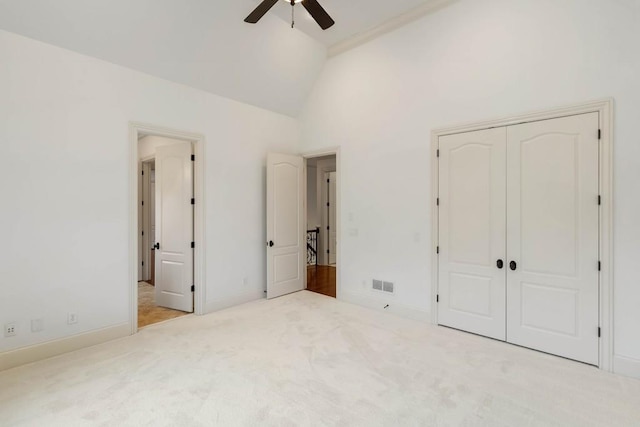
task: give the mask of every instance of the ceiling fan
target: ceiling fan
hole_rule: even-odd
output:
[[[284,0],[291,4],[292,8],[292,29],[294,26],[294,8],[297,3],[302,3],[303,6],[324,31],[336,23],[316,0]],[[258,22],[279,0],[265,0],[243,21],[254,24]]]

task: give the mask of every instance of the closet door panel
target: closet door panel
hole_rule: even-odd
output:
[[[500,128],[446,136],[439,138],[440,157],[439,162],[439,192],[440,198],[439,221],[440,248],[439,263],[439,292],[438,319],[439,324],[503,340],[505,339],[505,270],[497,268],[497,259],[505,260],[505,180],[506,172],[505,159],[506,129]]]
[[[598,364],[598,214],[598,113],[580,115],[511,126],[507,131],[507,255],[514,268],[509,268],[507,278],[507,341],[517,344],[592,364]]]

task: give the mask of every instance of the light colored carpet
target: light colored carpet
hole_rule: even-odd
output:
[[[640,426],[640,381],[605,373],[589,366],[456,331],[439,328],[354,306],[311,292],[302,292],[269,301],[262,300],[205,316],[191,316],[146,328],[134,336],[0,373],[0,426],[263,426],[530,426]]]
[[[167,320],[183,316],[189,313],[157,306],[155,302],[155,287],[148,283],[144,282],[138,282],[138,326],[139,328]]]

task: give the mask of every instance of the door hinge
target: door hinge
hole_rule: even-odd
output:
[[[437,149],[437,156],[439,159],[440,155],[440,151],[441,150]]]
[[[330,183],[330,179],[327,179],[327,183]]]
[[[601,205],[602,203],[602,197],[600,194],[598,197],[598,205]]]
[[[330,252],[329,248],[328,250],[327,248],[326,253],[329,254]]]
[[[436,298],[436,302],[439,303],[439,294],[437,294]]]
[[[141,202],[142,206],[144,206],[144,201]]]
[[[144,174],[144,170],[140,173],[142,173],[143,176]]]
[[[440,200],[441,199],[437,198],[436,203],[437,206],[440,206]]]
[[[141,235],[144,236],[144,232],[143,230]]]
[[[141,265],[144,266],[144,261],[142,261]]]
[[[194,205],[195,203],[195,198],[191,198],[191,204]]]
[[[330,226],[326,226],[328,227],[325,229],[330,230]]]
[[[191,156],[191,161],[195,161],[195,156],[193,153]]]
[[[191,288],[191,292],[194,292],[195,290],[195,285],[192,285]]]
[[[438,254],[440,253],[440,249],[439,246],[437,246],[436,251],[437,255]]]
[[[601,335],[601,327],[598,327],[598,336],[600,339]]]
[[[192,241],[191,244],[191,248],[195,248],[195,242]]]
[[[601,261],[598,261],[598,271],[601,271],[602,265]]]
[[[602,134],[601,129],[598,129],[598,140],[601,140]]]

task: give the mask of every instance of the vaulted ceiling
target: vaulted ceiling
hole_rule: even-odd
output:
[[[449,0],[318,0],[324,9],[334,18],[336,24],[327,31],[323,31],[300,5],[295,7],[295,27],[327,47],[331,51],[341,51],[359,41],[364,40],[381,32],[387,27],[391,29],[408,22],[442,6],[453,2]],[[291,6],[288,0],[283,0],[273,7],[270,13],[274,13],[287,23],[291,23]],[[259,4],[262,0],[253,0],[254,4]]]
[[[320,0],[323,6],[336,21],[336,25],[323,33],[300,5],[296,6],[296,29],[290,29],[291,6],[284,1],[279,2],[256,26],[242,21],[261,0],[18,0],[0,0],[0,29],[9,31],[222,96],[296,117],[326,60],[327,52],[343,50],[355,41],[365,41],[391,21],[399,25],[408,17],[418,16],[426,10],[451,0]]]

